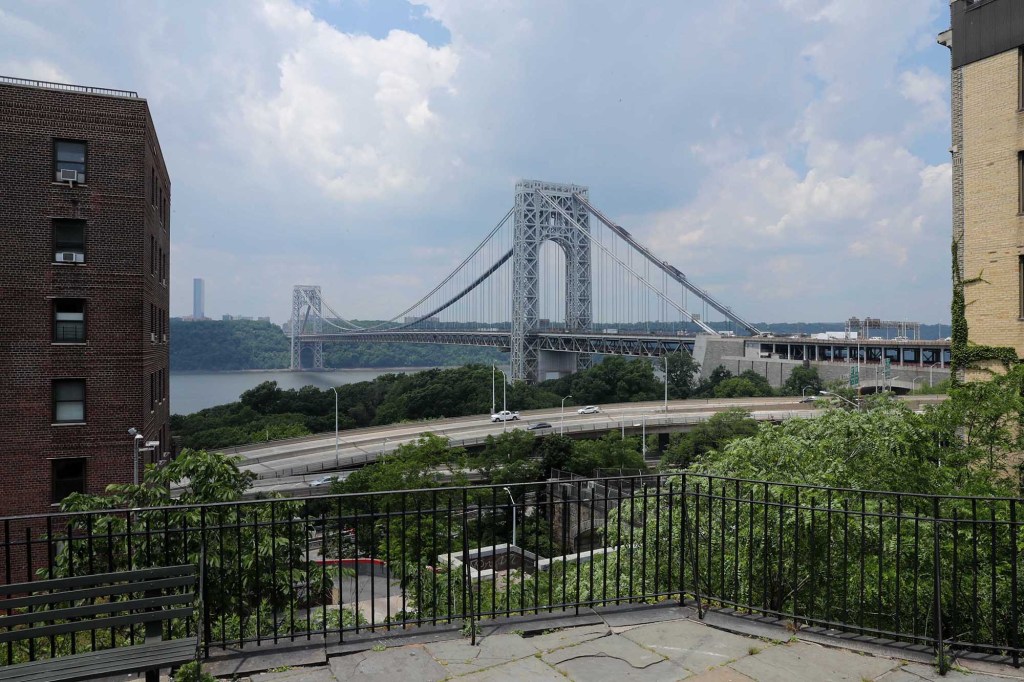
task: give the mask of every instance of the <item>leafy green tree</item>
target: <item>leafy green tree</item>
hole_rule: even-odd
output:
[[[571,393],[578,404],[646,401],[659,399],[663,393],[663,385],[655,378],[651,364],[644,361],[632,361],[620,356],[609,356],[590,370],[572,376]]]
[[[539,449],[539,453],[541,457],[541,466],[542,474],[546,476],[551,475],[552,470],[566,470],[573,457],[575,441],[570,437],[558,434],[552,434],[542,439]]]
[[[808,365],[807,366],[801,365],[794,368],[780,390],[780,394],[794,396],[799,395],[803,395],[805,387],[810,395],[818,395],[820,391],[824,388],[824,383],[821,378],[816,367]]]
[[[718,450],[734,439],[753,436],[757,432],[758,424],[747,411],[740,409],[732,409],[716,414],[706,421],[697,424],[688,432],[674,435],[662,458],[662,465],[669,467],[687,468],[697,459],[714,450]]]
[[[540,475],[540,465],[532,461],[537,444],[533,433],[518,428],[504,433],[487,436],[483,450],[469,460],[469,466],[480,471],[486,478],[494,483],[508,483],[535,481]]]
[[[147,466],[141,483],[109,485],[105,495],[71,494],[62,503],[62,512],[89,512],[69,518],[73,540],[64,544],[55,558],[55,575],[64,576],[87,572],[99,562],[104,570],[114,571],[175,564],[203,565],[208,611],[216,615],[210,626],[214,640],[271,633],[277,619],[287,616],[290,623],[304,606],[328,602],[332,580],[320,565],[308,559],[306,547],[313,528],[304,502],[277,500],[251,504],[223,504],[241,501],[255,475],[239,469],[240,458],[186,449],[167,464]],[[311,591],[297,600],[294,585],[308,582]],[[194,505],[222,504],[201,508]]]
[[[685,399],[691,397],[694,391],[696,379],[699,375],[700,367],[690,353],[681,351],[667,356],[668,370],[669,397],[673,399]]]
[[[642,470],[646,468],[641,451],[640,439],[636,437],[622,437],[619,431],[612,430],[600,439],[594,440],[581,440],[574,443],[572,459],[567,463],[566,470],[580,475],[591,476],[597,471],[605,469]]]
[[[710,398],[715,396],[715,390],[719,384],[728,379],[733,377],[732,373],[723,366],[719,365],[712,370],[708,377],[700,380],[694,395],[695,397]]]

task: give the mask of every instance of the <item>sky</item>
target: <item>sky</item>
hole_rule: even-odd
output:
[[[0,74],[138,91],[149,103],[172,180],[171,315],[191,314],[193,276],[206,279],[206,315],[236,314],[288,319],[293,284],[319,284],[329,305],[349,319],[383,319],[398,313],[441,280],[512,207],[515,181],[526,178],[587,185],[592,203],[746,319],[771,322],[838,321],[853,315],[934,322],[949,321],[951,214],[948,51],[934,40],[949,25],[946,0],[717,0],[713,2],[592,0],[100,0],[5,0],[0,6]]]

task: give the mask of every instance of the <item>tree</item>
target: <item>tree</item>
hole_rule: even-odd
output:
[[[715,389],[721,382],[732,377],[732,373],[723,366],[719,365],[713,369],[707,378],[701,379],[694,394],[697,397],[709,398],[714,397]]]
[[[724,379],[713,388],[713,396],[718,398],[773,396],[773,391],[766,378],[751,370],[746,370],[738,376]]]
[[[494,483],[510,483],[536,480],[540,473],[538,465],[532,461],[536,446],[536,439],[531,432],[517,429],[500,434],[487,436],[483,449],[480,454],[470,459],[469,466],[478,470]]]
[[[694,390],[695,379],[699,375],[700,367],[691,354],[687,352],[682,351],[667,356],[668,370],[669,397],[673,399],[685,399],[691,397]]]
[[[553,470],[566,470],[573,458],[574,446],[575,441],[571,438],[560,434],[553,434],[542,439],[539,450],[542,474],[549,476]]]
[[[741,409],[731,409],[716,414],[706,421],[697,424],[689,432],[673,436],[671,444],[662,457],[662,464],[669,467],[688,468],[692,462],[710,452],[719,449],[732,440],[753,436],[758,430],[757,422],[751,418],[750,413]]]
[[[820,391],[824,388],[824,384],[818,372],[816,367],[800,365],[794,368],[780,390],[781,395],[803,395],[805,387],[811,395],[818,395]]]
[[[186,449],[167,464],[146,466],[141,484],[114,484],[107,487],[106,495],[71,494],[60,505],[65,512],[90,512],[69,517],[69,534],[77,539],[63,545],[55,559],[55,577],[75,575],[98,563],[109,572],[176,564],[204,565],[206,599],[212,613],[222,614],[209,623],[214,639],[256,635],[258,626],[262,634],[270,633],[281,614],[295,615],[304,607],[328,602],[332,579],[320,565],[310,560],[305,549],[313,529],[307,502],[272,500],[257,504],[222,504],[241,501],[254,479],[253,473],[239,470],[240,458]],[[303,601],[296,598],[294,585],[300,581],[311,586]]]

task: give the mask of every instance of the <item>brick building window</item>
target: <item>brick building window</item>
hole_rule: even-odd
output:
[[[85,421],[85,379],[59,379],[53,381],[52,393],[53,397],[53,418],[55,423],[76,423]]]
[[[76,171],[75,182],[86,183],[87,144],[83,141],[61,140],[54,140],[54,181],[67,181],[61,171]]]
[[[85,233],[86,221],[77,219],[54,219],[53,224],[53,236],[54,262],[80,263],[85,261]]]
[[[1018,258],[1019,296],[1019,317],[1024,320],[1024,255],[1020,255]]]
[[[52,497],[51,502],[55,504],[60,502],[69,495],[76,492],[85,493],[86,469],[86,460],[82,458],[62,458],[51,460]]]
[[[59,343],[84,343],[86,339],[85,314],[85,299],[55,299],[53,306],[54,314],[53,341]]]
[[[1018,110],[1024,111],[1024,47],[1018,48]]]
[[[1018,214],[1024,214],[1024,151],[1020,151],[1018,155],[1018,201],[1019,205],[1018,210]]]

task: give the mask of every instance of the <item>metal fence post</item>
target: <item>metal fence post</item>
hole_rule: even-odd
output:
[[[475,619],[473,613],[473,595],[470,571],[468,528],[468,508],[467,489],[463,488],[462,503],[463,510],[462,537],[463,573],[465,589],[464,616],[468,616],[470,628],[471,645],[475,646],[476,642],[476,632]]]
[[[933,496],[932,501],[933,525],[933,589],[934,629],[937,663],[940,675],[945,675],[948,669],[945,655],[942,616],[941,583],[941,566],[940,559],[941,555],[940,542],[940,509],[939,498]]]

